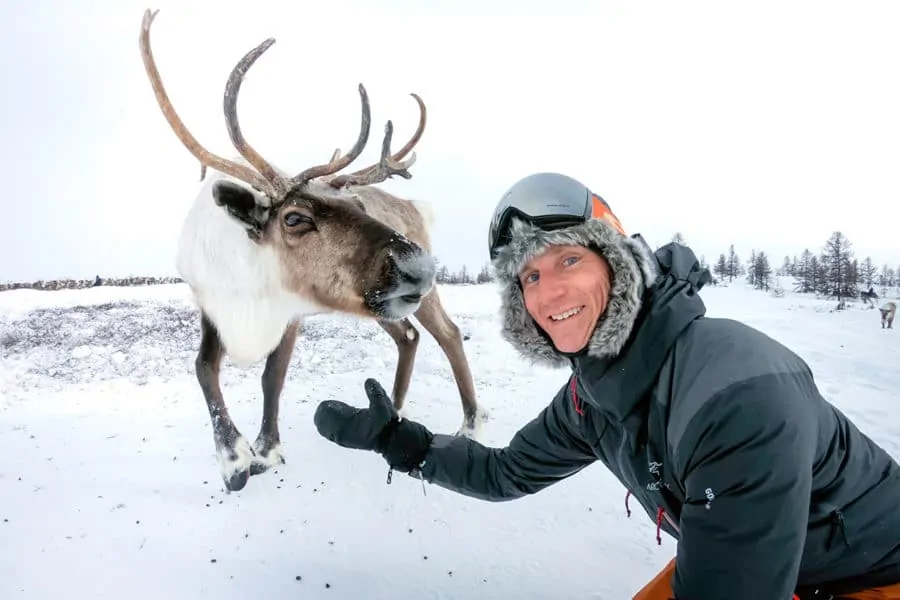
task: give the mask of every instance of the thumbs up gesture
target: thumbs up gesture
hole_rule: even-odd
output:
[[[369,408],[357,408],[336,400],[323,401],[315,411],[314,422],[319,434],[330,441],[345,448],[375,451],[383,456],[393,470],[407,473],[423,463],[434,434],[421,424],[400,418],[382,386],[375,379],[366,379],[364,386],[369,402]]]

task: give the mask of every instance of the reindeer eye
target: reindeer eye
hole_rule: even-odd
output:
[[[313,223],[312,219],[307,216],[297,212],[291,212],[286,214],[284,218],[284,222],[286,226],[291,228],[296,227],[302,224],[307,224],[312,225]]]

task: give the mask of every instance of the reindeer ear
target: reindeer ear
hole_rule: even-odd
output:
[[[269,215],[269,207],[260,203],[255,195],[247,188],[229,181],[220,180],[213,185],[212,192],[216,204],[225,208],[230,215],[244,225],[253,239],[257,239],[266,225]]]
[[[224,207],[236,215],[247,214],[251,213],[256,207],[256,197],[246,188],[229,181],[219,181],[214,184],[212,192],[217,205]]]

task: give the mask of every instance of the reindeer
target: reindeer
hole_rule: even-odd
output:
[[[860,293],[860,297],[865,305],[869,306],[871,308],[875,308],[874,300],[879,298],[878,294],[875,292],[874,287],[870,286],[868,290]]]
[[[897,306],[895,302],[889,301],[882,305],[879,309],[881,316],[881,322],[882,328],[892,329],[892,325],[895,315]]]
[[[279,400],[303,316],[336,312],[371,318],[394,340],[398,353],[392,393],[393,405],[402,413],[419,340],[419,331],[409,320],[412,315],[436,340],[450,364],[465,415],[457,434],[476,438],[480,423],[489,416],[478,404],[459,329],[445,311],[434,286],[435,263],[430,253],[429,225],[433,222],[426,204],[399,198],[373,186],[395,175],[408,179],[415,155],[402,161],[420,139],[427,118],[423,101],[413,93],[420,110],[420,124],[407,145],[391,155],[392,122],[387,120],[379,162],[349,174],[335,175],[359,157],[368,140],[371,118],[368,96],[362,83],[358,88],[363,109],[359,137],[345,156],[336,150],[327,164],[312,166],[292,176],[267,162],[244,138],[237,115],[238,94],[246,72],[275,41],[271,37],[247,53],[233,68],[223,93],[227,132],[240,157],[229,160],[206,151],[187,129],[168,98],[151,51],[149,33],[157,11],[144,11],[139,50],[159,107],[176,136],[201,164],[201,187],[183,223],[177,249],[177,268],[199,308],[201,338],[194,370],[209,411],[221,475],[229,492],[243,489],[250,477],[284,462],[278,425]],[[262,376],[263,412],[258,436],[252,446],[231,420],[219,382],[220,365],[226,352],[236,366],[245,369],[265,358]]]

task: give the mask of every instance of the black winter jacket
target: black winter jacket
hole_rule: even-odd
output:
[[[659,276],[649,282],[630,334],[616,357],[598,357],[596,352],[569,358],[573,376],[547,407],[516,434],[506,448],[489,448],[467,438],[436,435],[420,473],[427,481],[485,501],[509,500],[532,494],[600,460],[617,476],[655,524],[679,540],[673,586],[677,600],[751,599],[788,600],[795,591],[806,597],[818,589],[833,593],[856,590],[900,581],[900,465],[821,396],[808,365],[792,351],[759,331],[732,320],[707,317],[698,292],[708,276],[689,249],[671,243],[652,257]]]

